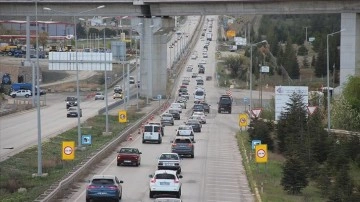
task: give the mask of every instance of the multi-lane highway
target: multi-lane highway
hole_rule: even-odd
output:
[[[218,88],[215,79],[209,81],[205,81],[206,99],[211,106],[210,112],[207,116],[207,123],[202,126],[202,133],[195,133],[195,158],[183,158],[181,162],[182,168],[182,194],[181,199],[188,202],[225,202],[254,201],[254,197],[249,188],[241,157],[238,149],[235,134],[239,131],[238,122],[238,114],[243,112],[244,108],[240,106],[234,105],[232,114],[217,114],[217,101],[220,95],[225,93],[225,89]],[[175,126],[166,126],[162,144],[143,144],[141,140],[141,135],[136,136],[133,140],[122,143],[118,148],[125,147],[138,147],[142,153],[142,159],[140,167],[118,167],[116,164],[116,150],[112,153],[98,165],[93,168],[85,178],[72,186],[76,188],[65,194],[65,198],[61,201],[85,201],[87,184],[86,180],[91,178],[95,174],[105,174],[116,175],[120,179],[124,181],[123,186],[123,190],[122,201],[135,202],[143,202],[155,200],[149,198],[149,174],[153,174],[157,167],[157,159],[161,153],[171,151],[171,145],[170,141],[175,137],[175,129],[190,117],[193,100],[192,94],[196,85],[195,78],[192,78],[189,86],[190,100],[188,101],[187,108],[181,115],[181,120],[175,121]],[[205,58],[206,62],[206,70],[203,79],[207,76],[214,76],[216,62],[215,58],[216,46],[216,40],[214,40],[210,44],[208,52],[209,58]],[[199,39],[195,48],[199,56],[197,60],[188,59],[187,64],[194,64],[193,72],[197,72],[197,65],[202,59],[203,46],[206,40]],[[213,39],[217,38],[217,23],[215,15],[210,17],[214,19],[212,31]],[[186,69],[179,75],[182,77],[191,77],[192,72],[187,72]],[[238,92],[232,96],[245,97],[247,92]]]

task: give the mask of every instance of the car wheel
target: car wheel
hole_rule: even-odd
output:
[[[90,199],[86,199],[86,202],[90,202],[92,200]]]
[[[151,190],[149,193],[149,198],[154,198],[154,194]]]
[[[230,109],[229,114],[231,114],[231,110]]]
[[[181,188],[180,188],[176,196],[176,198],[180,198],[181,196]]]
[[[30,96],[27,94],[24,96],[27,98]]]
[[[145,140],[142,140],[143,145],[145,142]]]
[[[118,161],[117,164],[117,166],[120,166],[121,165]]]
[[[174,123],[172,123],[172,126],[174,126]]]
[[[119,198],[119,202],[122,198],[122,192],[121,191]]]
[[[220,109],[219,111],[218,109],[218,113],[221,113]]]
[[[194,158],[194,154],[190,154],[192,155],[189,157]]]
[[[10,97],[15,98],[17,96],[14,94]]]

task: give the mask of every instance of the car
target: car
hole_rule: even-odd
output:
[[[165,197],[167,198],[156,198],[154,202],[182,202],[182,200],[177,198],[171,198]]]
[[[29,90],[25,90],[21,89],[21,90],[14,91],[10,93],[10,95],[12,98],[19,97],[25,97],[27,98],[32,95],[31,91]]]
[[[200,104],[202,104],[204,109],[204,112],[209,113],[210,113],[210,108],[211,104],[210,106],[209,104],[205,102],[201,102]]]
[[[204,80],[200,79],[196,80],[196,85],[204,85]]]
[[[104,200],[109,199],[118,201],[121,200],[122,196],[122,185],[123,181],[118,179],[119,178],[113,175],[94,175],[89,182],[89,183],[86,188],[86,202],[89,202],[93,200],[93,199],[98,200]]]
[[[135,78],[133,76],[129,76],[129,84],[135,84]]]
[[[78,111],[77,107],[69,107],[67,113],[67,117],[78,117],[78,114],[79,114],[80,114],[80,117],[82,117],[82,109],[80,109],[80,113],[77,113],[79,112]]]
[[[202,129],[201,123],[197,120],[192,119],[188,120],[185,124],[191,126],[192,126],[194,132],[201,132],[201,127]]]
[[[206,64],[206,60],[204,59],[202,59],[199,64]]]
[[[189,85],[190,81],[188,80],[182,80],[182,85]]]
[[[180,125],[176,131],[176,136],[180,136],[180,137],[184,136],[185,137],[189,137],[193,142],[194,140],[194,132],[192,126],[188,125]]]
[[[188,122],[190,120],[195,120],[199,121],[200,124],[203,124],[203,121],[201,116],[197,115],[192,115],[188,118]],[[202,128],[202,125],[201,126]]]
[[[197,59],[197,55],[193,54],[191,55],[191,59],[196,60]]]
[[[204,55],[203,53],[203,58],[208,58],[208,54],[206,52]]]
[[[196,111],[198,112],[193,112],[192,116],[196,115],[199,116],[200,116],[201,120],[202,125],[203,124],[206,124],[206,116],[204,112],[202,112]]]
[[[174,102],[179,103],[180,103],[182,108],[182,109],[186,109],[187,99],[181,96]]]
[[[190,96],[191,95],[187,92],[183,92],[180,96],[179,98],[184,98],[186,101],[189,100]]]
[[[212,80],[212,76],[206,76],[206,80],[208,81]]]
[[[228,95],[223,95],[219,98],[218,107],[218,113],[227,112],[230,114],[231,114],[232,108],[232,97]]]
[[[153,175],[149,175],[150,179],[149,188],[150,188],[149,193],[149,197],[152,198],[159,195],[175,195],[176,199],[181,197],[181,190],[182,184],[180,180],[183,177],[176,172],[177,171],[167,170],[157,170]]]
[[[168,124],[170,125],[174,125],[174,119],[172,114],[168,113],[165,113],[161,115],[161,124],[164,125]]]
[[[192,72],[193,68],[192,66],[187,66],[186,70],[188,71],[186,72]]]
[[[194,102],[201,101],[205,101],[206,94],[204,90],[202,89],[197,89],[194,93]]]
[[[205,68],[202,66],[198,68],[198,73],[201,74],[205,74]]]
[[[173,110],[171,109],[167,112],[171,114],[172,114],[173,118],[176,120],[180,120],[180,112],[179,114],[178,110]]]
[[[113,95],[113,99],[114,99],[118,98],[123,99],[123,94],[121,93],[114,93]]]
[[[193,73],[192,76],[192,78],[196,78],[198,75],[198,73]]]
[[[173,153],[177,153],[178,155],[185,156],[189,156],[192,158],[194,158],[194,145],[195,141],[188,137],[183,137],[177,136],[172,142],[171,140],[172,145],[171,146],[171,152]]]
[[[182,105],[182,103],[175,103],[175,102],[171,104],[169,108],[170,109],[178,110],[180,114],[181,112],[182,114],[182,108],[183,110]]]
[[[194,104],[193,109],[193,113],[197,111],[202,112],[206,111],[204,109],[204,105],[203,105],[199,103],[200,104]]]
[[[126,165],[132,165],[139,166],[141,163],[141,154],[142,154],[137,148],[123,147],[125,148],[121,148],[117,153],[117,166]]]
[[[68,109],[68,108],[73,106],[77,106],[77,97],[71,96],[69,96],[65,99],[66,103],[66,109]]]
[[[182,85],[179,89],[178,91],[178,95],[180,96],[184,93],[187,93],[188,91],[188,90],[186,85]]]
[[[114,93],[122,93],[122,89],[120,85],[116,85],[114,88]]]
[[[181,169],[180,160],[181,162],[179,155],[176,153],[162,153],[159,158],[158,161],[158,170],[174,170],[179,174],[181,173]]]
[[[104,100],[105,98],[104,94],[101,92],[97,92],[95,95],[95,100]]]
[[[162,125],[150,124],[146,124],[144,127],[144,131],[142,137],[142,142],[143,144],[147,142],[155,142],[159,144],[163,143],[162,142],[162,138],[163,134],[162,129]]]

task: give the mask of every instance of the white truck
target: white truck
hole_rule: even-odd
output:
[[[206,39],[209,41],[212,41],[212,33],[207,33],[206,35]]]

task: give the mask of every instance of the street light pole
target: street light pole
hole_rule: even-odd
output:
[[[327,120],[327,129],[329,134],[330,132],[331,125],[330,114],[330,93],[329,74],[330,76],[329,67],[329,36],[332,36],[341,32],[345,30],[343,29],[342,29],[339,31],[328,34],[327,35]]]
[[[264,40],[256,43],[250,44],[251,53],[250,58],[250,106],[249,110],[252,110],[253,105],[252,92],[252,69],[253,63],[252,65],[253,57],[252,59],[253,55],[253,46],[257,46],[255,45],[266,42],[267,44],[267,42],[268,41]]]

